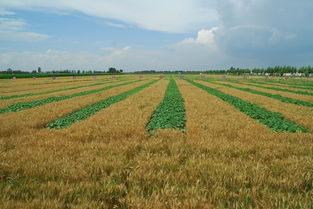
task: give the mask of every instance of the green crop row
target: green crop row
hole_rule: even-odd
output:
[[[101,85],[114,82],[115,81],[111,81],[109,82],[99,83],[86,85],[74,87],[61,89],[44,92],[36,93],[31,93],[16,95],[4,96],[0,97],[0,100],[6,100],[18,98],[34,96],[43,95],[53,93],[65,91],[77,89],[85,87],[89,87],[94,86]]]
[[[70,95],[61,96],[49,97],[48,98],[34,101],[26,102],[21,102],[15,103],[3,109],[0,109],[0,114],[10,112],[16,112],[27,109],[42,105],[49,103],[55,102],[72,98],[80,96],[82,96],[98,92],[103,91],[117,87],[130,84],[141,81],[139,80],[135,80],[137,81],[133,81],[115,85],[105,87],[93,90],[81,92]]]
[[[170,79],[169,83],[166,90],[165,96],[152,115],[152,116],[150,120],[146,127],[149,132],[150,132],[157,129],[179,129],[183,130],[185,127],[186,118],[184,105],[184,101],[180,93],[176,83],[174,79]]]
[[[298,131],[305,132],[309,131],[304,127],[300,126],[291,121],[284,118],[282,114],[276,112],[272,112],[265,109],[256,104],[251,103],[243,100],[237,97],[226,94],[218,90],[195,82],[191,80],[185,79],[189,82],[195,86],[202,89],[215,96],[221,99],[235,107],[236,109],[270,128],[271,130],[279,132],[296,132]]]
[[[47,127],[51,129],[62,129],[70,126],[74,123],[85,119],[95,114],[101,110],[108,107],[113,104],[123,100],[132,95],[149,86],[157,82],[159,80],[154,80],[150,82],[138,87],[131,90],[118,95],[117,96],[113,96],[106,99],[101,100],[98,102],[91,105],[85,107],[77,111],[73,112],[66,116],[62,118],[59,118],[48,123],[46,126]]]
[[[227,87],[236,89],[247,92],[254,94],[255,94],[272,98],[286,103],[290,103],[300,105],[309,107],[313,107],[313,104],[309,102],[301,100],[285,97],[282,96],[277,94],[273,94],[256,90],[248,88],[244,88],[238,87],[228,84],[212,82],[211,83],[225,86]],[[209,81],[208,81],[206,82],[211,82]]]
[[[313,90],[313,88],[311,87],[306,86],[304,87],[305,86],[300,86],[292,84],[293,85],[288,84],[284,86],[278,84],[287,84],[282,82],[277,83],[267,82],[262,82],[254,80],[249,81],[251,80],[248,81],[244,81],[246,84],[246,82],[249,83],[255,84],[268,85],[277,87],[281,87],[294,88],[308,90]]]
[[[293,93],[297,94],[306,95],[313,96],[313,93],[312,92],[302,91],[292,90],[283,88],[273,87],[266,87],[261,85],[246,83],[244,85],[252,86],[261,88],[274,90],[279,91]],[[229,81],[235,83],[244,84],[237,81]]]
[[[312,80],[310,80],[312,81],[303,79],[297,80],[290,79],[288,80],[278,80],[274,79],[272,80],[270,79],[265,82],[271,83],[275,83],[284,84],[298,86],[298,85],[308,87],[313,87],[313,85]]]

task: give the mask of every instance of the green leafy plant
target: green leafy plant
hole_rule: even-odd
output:
[[[150,132],[157,129],[179,129],[184,130],[185,128],[186,118],[184,105],[184,101],[181,95],[174,79],[170,79],[170,81],[167,87],[164,99],[163,100],[158,106],[152,115],[152,116],[149,122],[146,127],[149,132]]]
[[[252,86],[261,88],[274,90],[278,91],[287,92],[298,94],[305,95],[313,96],[313,93],[312,92],[304,91],[293,90],[289,89],[274,87],[269,87],[255,84],[249,83],[245,83],[244,85]],[[238,83],[237,81],[236,83]]]

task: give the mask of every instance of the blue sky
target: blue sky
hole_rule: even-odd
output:
[[[146,70],[203,70],[228,68],[232,66],[239,67],[264,67],[276,65],[313,65],[313,25],[311,21],[313,17],[313,2],[309,0],[302,0],[291,2],[280,0],[163,0],[156,1],[148,0],[88,0],[65,1],[57,0],[53,1],[39,0],[0,0],[0,70],[9,68],[32,71],[40,66],[43,70],[77,69],[82,70],[105,70],[111,66],[124,69],[125,71]]]

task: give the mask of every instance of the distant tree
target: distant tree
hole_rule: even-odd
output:
[[[116,73],[119,72],[115,69],[117,68],[111,67],[110,67],[108,71],[108,73]]]
[[[42,72],[41,67],[38,67],[38,68],[37,72],[40,73]]]
[[[118,71],[121,73],[123,73],[123,70],[121,69]]]
[[[38,72],[35,70],[33,70],[32,73],[35,74]]]
[[[10,68],[7,69],[7,73],[8,73],[12,74],[13,70]]]
[[[78,69],[77,74],[80,74],[80,70],[79,71]]]

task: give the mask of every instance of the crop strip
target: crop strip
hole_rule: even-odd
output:
[[[108,90],[113,88],[122,86],[130,84],[141,81],[139,80],[135,80],[137,81],[133,81],[115,85],[108,86],[101,88],[88,91],[85,91],[77,93],[71,95],[59,96],[51,97],[39,100],[27,102],[21,102],[15,103],[3,109],[0,109],[0,114],[10,112],[16,112],[27,109],[42,105],[49,103],[55,102],[72,98],[80,96],[88,95],[94,93],[103,91]]]
[[[313,90],[313,88],[312,87],[308,87],[300,86],[294,84],[292,85],[288,84],[284,86],[282,85],[286,83],[278,83],[278,84],[270,82],[262,82],[253,80],[249,82],[246,83],[256,84],[267,85],[268,85],[276,87],[282,87],[293,88],[300,89],[309,90]]]
[[[285,97],[282,96],[277,94],[273,94],[256,90],[248,88],[244,88],[235,86],[229,84],[212,82],[210,81],[205,81],[207,82],[214,83],[212,84],[222,85],[227,87],[232,88],[243,91],[263,96],[270,97],[270,98],[278,100],[282,102],[295,104],[298,105],[310,107],[313,107],[313,104],[309,102],[301,100]]]
[[[272,80],[271,80],[267,80],[266,83],[270,83],[274,84],[278,83],[279,84],[284,84],[296,86],[311,87],[313,87],[312,82],[302,80],[300,81],[294,80],[289,82],[289,81]]]
[[[244,83],[244,85],[252,86],[261,88],[274,90],[278,91],[287,92],[298,94],[305,95],[313,96],[313,93],[305,91],[300,91],[287,89],[275,87],[267,87],[260,85],[248,83]],[[228,81],[231,82],[236,83],[243,84],[243,83],[235,81]]]
[[[118,95],[109,97],[91,105],[85,107],[77,111],[73,112],[66,116],[62,118],[59,118],[48,123],[46,126],[47,127],[51,129],[62,129],[70,126],[74,123],[85,119],[95,114],[101,110],[108,107],[113,104],[121,101],[132,95],[149,86],[157,82],[159,80],[154,80],[150,82],[138,87],[131,90]]]
[[[27,97],[34,96],[43,95],[53,93],[65,91],[77,89],[87,87],[95,86],[99,85],[103,85],[105,84],[114,82],[115,81],[111,81],[109,82],[99,83],[87,85],[80,86],[68,88],[55,90],[45,92],[35,93],[30,93],[18,95],[4,96],[0,97],[0,100],[7,100],[17,98]]]
[[[183,130],[185,129],[186,117],[184,105],[184,101],[180,92],[174,79],[170,79],[170,81],[167,87],[165,95],[162,101],[155,110],[151,118],[146,127],[149,132],[153,131],[157,129],[179,129]]]
[[[271,130],[279,132],[296,132],[298,131],[307,133],[308,129],[299,125],[295,124],[295,123],[284,118],[282,114],[276,112],[272,112],[259,106],[258,104],[254,104],[243,100],[237,97],[229,95],[218,90],[187,79],[185,80],[197,87],[202,89],[215,96],[221,99],[230,104],[243,113],[256,120],[262,124],[267,126]]]

